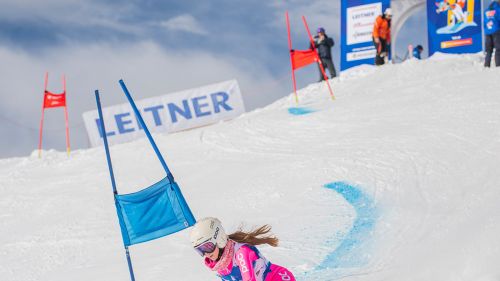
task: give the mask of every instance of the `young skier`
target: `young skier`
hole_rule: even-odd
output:
[[[190,239],[193,247],[204,259],[205,265],[213,271],[224,281],[295,281],[293,274],[285,268],[275,264],[270,263],[259,251],[255,246],[263,244],[267,244],[274,247],[277,246],[279,240],[272,235],[268,234],[271,228],[268,224],[249,232],[245,232],[241,230],[229,235],[226,234],[220,222],[217,218],[209,217],[198,221],[194,226],[190,234]]]

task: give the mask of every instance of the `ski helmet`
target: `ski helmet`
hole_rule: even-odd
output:
[[[208,217],[200,220],[194,225],[191,231],[190,236],[190,240],[193,246],[197,252],[203,256],[206,253],[210,253],[214,251],[216,246],[221,249],[225,247],[227,243],[228,237],[224,230],[221,223],[217,218],[212,217]]]
[[[325,33],[325,29],[323,27],[319,27],[317,30],[317,33]]]
[[[384,14],[388,16],[392,16],[392,9],[390,8],[386,8],[384,12]]]

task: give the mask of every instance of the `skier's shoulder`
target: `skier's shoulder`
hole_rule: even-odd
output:
[[[235,252],[245,252],[252,251],[257,248],[256,247],[252,245],[244,243],[240,243],[238,242],[236,243],[235,244]]]
[[[235,246],[235,256],[242,255],[246,257],[251,256],[259,256],[259,251],[256,246],[244,243],[237,243]]]

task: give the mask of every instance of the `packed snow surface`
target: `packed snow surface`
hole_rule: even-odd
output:
[[[298,92],[299,104],[295,105],[293,94],[264,108],[253,111],[231,121],[171,135],[153,135],[196,218],[215,216],[220,218],[229,233],[242,226],[246,229],[268,223],[281,241],[280,247],[259,246],[261,250],[271,262],[288,267],[300,280],[428,280],[445,281],[468,280],[481,281],[500,280],[500,69],[483,69],[480,55],[452,56],[440,55],[425,61],[408,61],[402,64],[378,67],[364,66],[349,70],[331,83],[336,99],[332,100],[324,83],[311,84]],[[0,280],[13,281],[45,280],[49,281],[130,280],[115,209],[104,149],[99,147],[71,152],[43,151],[41,160],[35,152],[29,157],[0,159]],[[137,281],[170,280],[217,280],[190,246],[187,229],[167,237],[129,247]],[[110,147],[119,193],[127,193],[137,191],[154,183],[165,175],[146,138],[135,142]],[[100,98],[106,107],[106,94]],[[130,90],[137,99],[141,94]]]

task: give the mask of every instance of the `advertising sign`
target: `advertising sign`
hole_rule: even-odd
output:
[[[373,43],[372,34],[375,20],[390,4],[390,0],[342,0],[341,5],[341,70],[345,70],[351,67],[363,64],[374,64],[374,59],[376,54],[376,50]]]
[[[140,100],[136,102],[138,108],[150,132],[174,132],[212,124],[220,121],[234,118],[245,112],[244,104],[237,81],[233,80],[224,82],[147,99]],[[107,133],[109,144],[121,143],[144,137],[145,135],[129,103],[122,104],[103,108],[103,117]],[[82,113],[91,146],[102,146],[102,131],[99,127],[100,122],[97,110]]]
[[[427,7],[428,29],[429,56],[436,52],[451,53],[474,53],[482,51],[481,0],[427,0]]]

